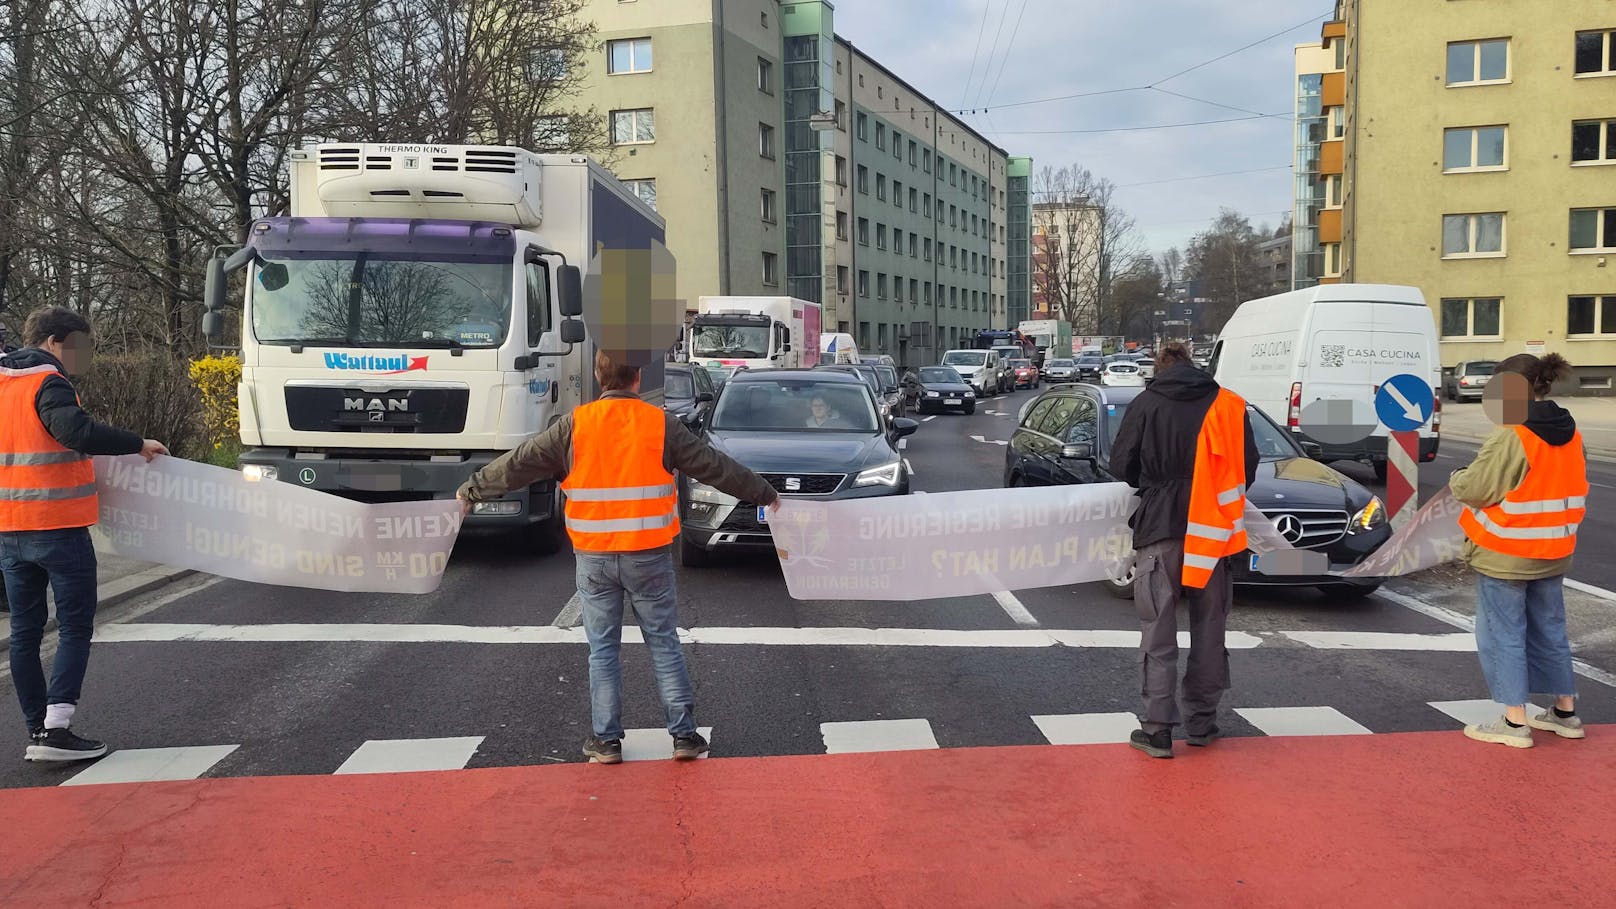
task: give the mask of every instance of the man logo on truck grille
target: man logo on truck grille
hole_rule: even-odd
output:
[[[362,411],[371,413],[372,421],[380,421],[380,415],[389,412],[409,412],[409,400],[405,398],[383,398],[345,397],[343,408],[345,412]]]

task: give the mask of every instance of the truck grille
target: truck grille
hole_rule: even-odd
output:
[[[379,392],[343,387],[289,386],[284,389],[290,428],[299,431],[366,433],[457,433],[464,430],[469,403],[469,389],[441,388],[402,388]]]
[[[360,151],[359,147],[337,147],[335,148],[322,148],[319,152],[319,169],[323,171],[328,170],[360,170]]]
[[[766,473],[760,475],[766,480],[779,492],[797,495],[827,495],[836,491],[845,478],[847,474],[808,474]],[[799,486],[796,490],[789,488],[788,479],[797,479]]]
[[[1345,511],[1325,509],[1300,509],[1292,508],[1270,509],[1260,509],[1265,516],[1278,525],[1282,516],[1292,516],[1300,528],[1300,534],[1295,540],[1287,535],[1286,539],[1298,548],[1321,548],[1335,543],[1345,535],[1350,519]]]

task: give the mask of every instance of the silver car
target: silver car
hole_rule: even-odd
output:
[[[1483,392],[1497,365],[1495,361],[1462,361],[1443,377],[1443,391],[1448,400],[1455,402],[1480,400],[1483,396]]]

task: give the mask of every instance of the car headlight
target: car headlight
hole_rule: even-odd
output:
[[[732,505],[738,502],[739,500],[705,484],[691,480],[689,497],[692,502],[705,503],[717,505]]]
[[[878,467],[865,470],[857,475],[855,487],[880,485],[885,486],[897,486],[902,478],[903,466],[901,460]]]
[[[973,391],[968,390],[963,393],[963,398],[974,398],[975,395]]]
[[[1384,526],[1388,521],[1382,501],[1378,496],[1372,496],[1368,504],[1353,517],[1351,525],[1355,530],[1369,530]]]
[[[925,393],[925,397],[930,398],[937,398],[941,396],[940,392],[933,391],[929,391]]]
[[[268,482],[278,480],[278,467],[270,465],[258,465],[248,464],[241,467],[241,472],[244,480],[251,482],[257,482],[261,481]]]

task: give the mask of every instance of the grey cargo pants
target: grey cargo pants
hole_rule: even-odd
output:
[[[1230,687],[1229,659],[1225,644],[1226,622],[1232,606],[1232,582],[1225,564],[1218,564],[1206,589],[1185,588],[1180,582],[1184,549],[1181,541],[1167,541],[1149,545],[1137,553],[1134,599],[1141,623],[1142,699],[1141,727],[1147,734],[1170,729],[1181,722],[1176,694],[1178,669],[1177,606],[1182,602],[1187,608],[1191,648],[1182,693],[1186,731],[1193,735],[1207,734],[1213,727],[1222,693]]]

